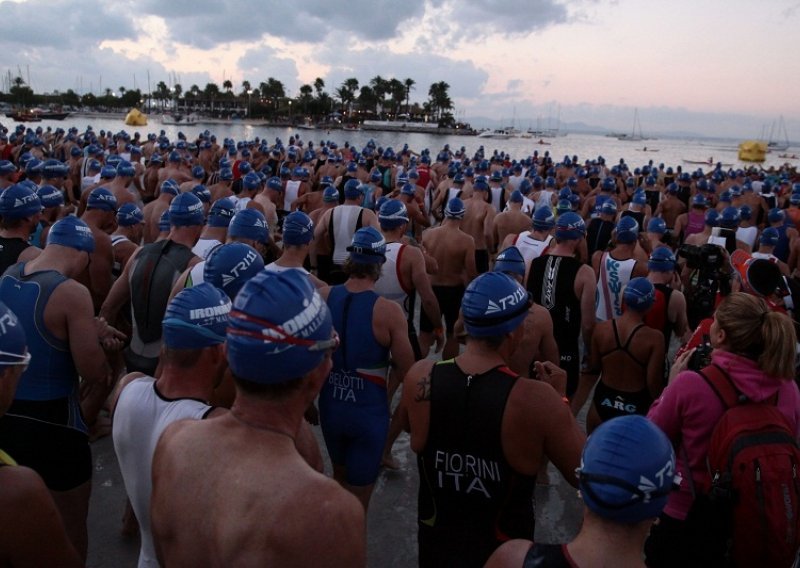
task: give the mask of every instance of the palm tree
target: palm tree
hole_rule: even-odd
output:
[[[322,98],[323,90],[325,86],[325,81],[321,78],[317,77],[313,84],[314,89],[316,92],[316,96],[319,100]]]
[[[159,81],[156,86],[156,92],[152,95],[155,100],[161,101],[162,111],[163,111],[165,105],[165,101],[168,100],[170,94],[169,89],[164,81]]]
[[[387,81],[379,75],[370,80],[370,85],[376,99],[376,107],[380,107],[375,110],[380,114],[383,109],[384,99],[387,92]]]
[[[303,105],[304,113],[307,113],[308,105],[312,97],[313,90],[312,86],[308,84],[304,84],[299,88],[300,94],[299,100]]]
[[[242,83],[242,95],[248,95],[251,90],[251,84],[248,80],[244,80]]]
[[[436,115],[437,120],[441,118],[442,112],[450,109],[454,106],[449,96],[448,91],[450,87],[444,80],[431,85],[429,89],[429,94],[430,106],[432,110]]]
[[[214,104],[215,99],[219,96],[220,92],[219,86],[214,83],[207,83],[204,90],[205,97],[210,101],[210,109],[213,114]]]
[[[405,78],[404,85],[406,89],[406,113],[410,115],[410,103],[409,105],[410,97],[410,90],[414,88],[415,82],[412,78]]]
[[[393,78],[387,82],[387,90],[390,95],[392,104],[392,111],[395,117],[399,114],[400,108],[404,99],[405,99],[406,91],[404,83],[395,78]]]
[[[231,94],[232,88],[233,88],[233,84],[231,80],[226,79],[223,83],[223,89],[225,90],[227,94]]]

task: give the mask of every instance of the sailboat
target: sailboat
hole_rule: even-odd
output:
[[[634,120],[633,125],[632,132],[629,136],[627,133],[618,135],[617,139],[621,141],[643,141],[648,139],[643,136],[640,122],[638,116],[638,108],[636,108],[634,112]]]
[[[770,135],[767,143],[768,151],[784,151],[788,149],[790,145],[787,130],[785,124],[784,118],[781,114],[777,126],[777,132],[775,132],[777,124],[773,123],[770,131]],[[780,137],[782,134],[783,140],[776,140],[775,137]]]

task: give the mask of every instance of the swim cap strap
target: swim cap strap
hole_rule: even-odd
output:
[[[238,329],[229,326],[227,333],[231,335],[253,338],[262,340],[269,343],[283,343],[292,345],[305,347],[310,351],[322,351],[328,349],[335,349],[339,344],[339,338],[337,333],[331,339],[323,340],[315,340],[296,337],[291,335],[280,326],[237,310],[231,310],[229,317],[232,321],[234,319],[261,326],[275,332],[279,336],[267,335],[262,331]]]
[[[501,324],[518,316],[527,311],[533,303],[531,293],[528,291],[526,301],[516,310],[511,313],[498,316],[491,318],[483,318],[477,319],[473,317],[464,316],[464,322],[475,327],[490,327]]]
[[[221,343],[225,342],[226,338],[214,332],[210,329],[206,327],[190,323],[178,318],[170,317],[172,318],[165,318],[162,323],[162,327],[183,328],[195,334],[216,342],[217,343]]]

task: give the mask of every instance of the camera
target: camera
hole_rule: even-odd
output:
[[[690,269],[695,269],[715,271],[719,269],[724,263],[724,256],[722,251],[718,245],[713,244],[693,245],[684,244],[679,247],[677,252],[678,256],[686,259],[687,265]]]
[[[707,334],[703,334],[703,342],[695,348],[695,350],[690,357],[687,365],[688,369],[694,371],[699,371],[711,364],[711,355],[713,351],[713,348],[710,341],[710,336]]]

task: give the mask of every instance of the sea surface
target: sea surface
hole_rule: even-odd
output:
[[[346,142],[360,149],[370,140],[383,147],[389,146],[399,151],[406,143],[412,151],[419,152],[427,147],[434,156],[448,143],[452,152],[463,147],[471,157],[482,145],[487,156],[496,150],[506,152],[513,159],[523,159],[538,151],[540,155],[547,151],[558,162],[565,156],[577,156],[581,162],[603,156],[607,164],[612,165],[622,159],[632,168],[650,164],[680,167],[692,171],[700,167],[706,170],[711,169],[711,164],[690,164],[685,161],[722,163],[726,167],[746,167],[754,164],[739,161],[737,156],[738,140],[662,138],[643,141],[621,141],[611,137],[589,134],[569,133],[565,136],[542,139],[546,144],[540,144],[538,139],[527,138],[489,139],[474,136],[395,132],[328,130],[323,129],[309,130],[287,127],[270,127],[239,121],[223,123],[198,123],[191,125],[164,125],[156,118],[151,117],[149,124],[143,127],[126,126],[122,119],[89,117],[76,115],[61,121],[44,121],[27,125],[31,127],[77,127],[81,133],[90,125],[97,132],[103,130],[114,133],[124,130],[130,134],[139,131],[144,139],[147,133],[164,131],[171,140],[176,140],[179,132],[183,132],[189,140],[194,139],[201,131],[208,130],[220,140],[227,137],[237,140],[250,140],[259,137],[273,143],[278,137],[285,145],[292,135],[306,142],[313,141],[316,146],[322,141],[332,140],[341,146]],[[768,153],[762,168],[778,167],[786,163],[796,167],[800,160],[780,158],[780,154],[800,156],[800,148],[790,148],[786,151]],[[9,118],[3,124],[12,130],[15,125]]]

